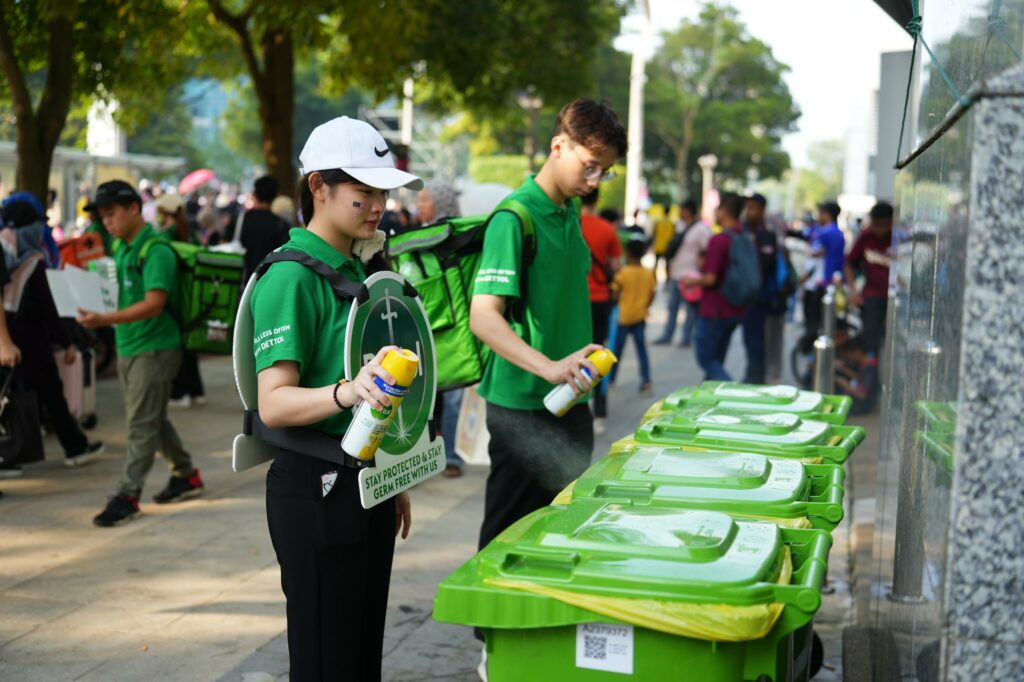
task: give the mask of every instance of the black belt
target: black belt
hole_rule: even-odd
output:
[[[341,447],[341,441],[321,432],[301,427],[285,427],[274,429],[264,424],[255,410],[244,411],[243,434],[253,436],[286,450],[299,454],[311,456],[350,468],[358,470],[375,467],[375,459],[362,460],[345,453]]]

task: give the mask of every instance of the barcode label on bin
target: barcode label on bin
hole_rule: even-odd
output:
[[[577,624],[576,667],[632,675],[634,654],[634,635],[633,626],[602,623]]]

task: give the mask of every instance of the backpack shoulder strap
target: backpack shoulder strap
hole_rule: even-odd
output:
[[[327,280],[338,299],[364,301],[368,299],[368,291],[362,283],[356,283],[349,280],[340,272],[332,268],[325,263],[301,251],[293,250],[273,251],[258,265],[254,274],[257,279],[263,276],[275,262],[298,262]]]
[[[139,253],[136,259],[135,265],[140,269],[144,266],[144,262],[152,248],[156,245],[163,244],[167,246],[177,260],[177,253],[170,241],[161,238],[157,236],[153,236],[144,242],[140,249]]]
[[[523,234],[523,246],[522,259],[525,266],[530,266],[536,257],[537,241],[535,227],[531,216],[526,206],[516,199],[505,199],[494,212],[496,214],[502,211],[510,212],[517,217],[521,225]]]

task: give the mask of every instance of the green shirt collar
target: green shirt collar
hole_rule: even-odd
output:
[[[529,198],[536,203],[536,207],[543,215],[565,215],[569,207],[571,199],[567,199],[564,207],[556,204],[536,182],[536,173],[527,176],[525,181],[523,187]]]
[[[351,259],[340,253],[319,236],[304,228],[291,228],[289,234],[291,245],[297,247],[336,270],[347,264],[352,268],[358,271],[355,259]]]

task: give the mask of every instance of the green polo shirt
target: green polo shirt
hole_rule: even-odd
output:
[[[339,301],[328,281],[301,264],[294,262],[280,262],[273,265],[257,283],[252,293],[250,305],[254,324],[253,349],[257,373],[280,361],[293,361],[299,365],[299,387],[314,388],[334,384],[344,377],[345,367],[344,350],[346,328],[352,303]],[[361,261],[343,256],[316,234],[302,228],[294,228],[289,231],[290,239],[280,248],[303,252],[342,272],[349,281],[362,282],[367,278]],[[310,426],[315,429],[339,438],[343,436],[352,417],[352,410],[343,410],[327,419]]]
[[[579,350],[591,342],[593,334],[587,277],[591,263],[588,247],[583,238],[577,201],[569,201],[564,207],[556,205],[536,183],[532,174],[510,197],[522,203],[533,218],[537,241],[536,257],[527,270],[527,299],[525,303],[525,334],[520,325],[513,325],[518,334],[550,359],[557,360]],[[474,294],[487,294],[505,297],[508,302],[519,298],[523,243],[522,226],[511,213],[500,213],[493,220],[486,231],[480,266],[474,287]],[[487,401],[507,408],[532,410],[543,409],[543,398],[554,387],[543,379],[521,369],[491,352],[478,391]]]
[[[178,261],[165,236],[156,232],[151,225],[146,224],[130,243],[117,240],[113,246],[119,289],[119,308],[123,309],[144,300],[146,292],[153,290],[162,290],[168,293],[167,302],[160,314],[152,318],[114,325],[118,356],[131,357],[142,353],[180,348],[182,343],[179,327],[173,311],[177,309],[179,300]],[[138,261],[141,249],[149,240],[158,240],[167,243],[167,247],[157,244],[150,247],[141,266]]]

